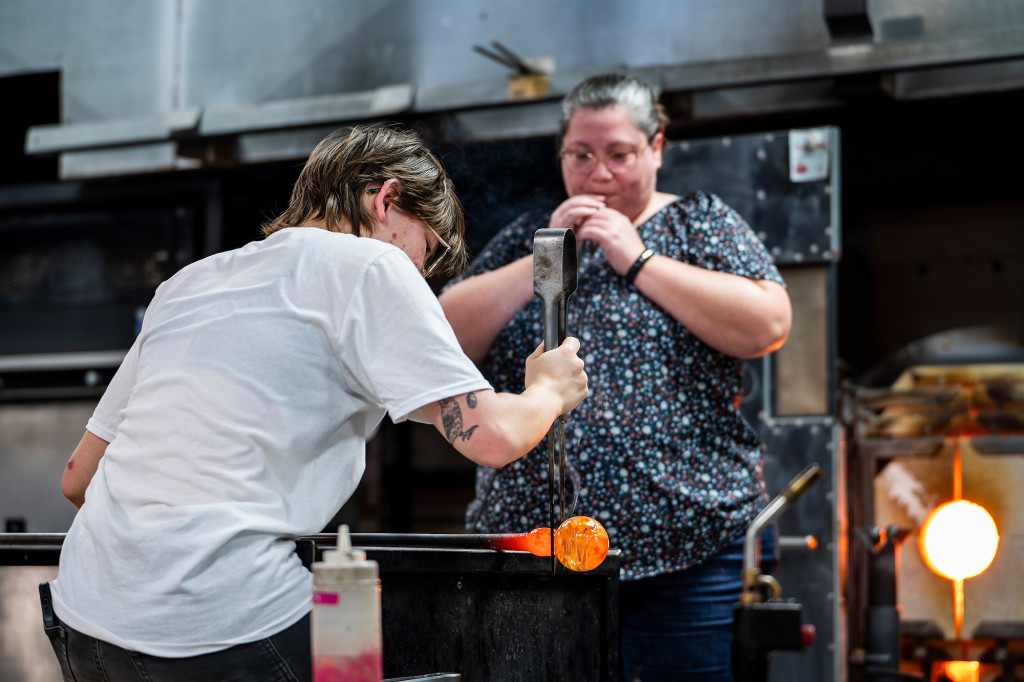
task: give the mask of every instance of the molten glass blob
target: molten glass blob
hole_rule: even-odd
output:
[[[578,516],[564,521],[555,533],[555,555],[562,565],[574,571],[589,571],[600,565],[606,557],[609,546],[609,538],[603,526],[593,518]]]
[[[563,566],[574,571],[589,571],[600,565],[606,557],[609,546],[609,539],[607,533],[601,524],[593,518],[581,516],[566,519],[556,531],[554,544],[555,556]],[[537,556],[551,556],[551,544],[550,529],[546,527],[531,530],[515,548],[528,551]]]
[[[930,568],[935,572],[952,580],[961,580],[978,575],[986,569],[994,558],[999,542],[999,535],[993,519],[983,507],[965,500],[942,504],[930,514],[919,532],[919,542],[922,555]]]

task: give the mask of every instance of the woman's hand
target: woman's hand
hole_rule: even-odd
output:
[[[576,238],[597,243],[604,253],[611,267],[620,275],[624,275],[637,258],[643,253],[646,247],[639,234],[629,218],[615,209],[605,207],[595,211],[584,219],[575,230]]]
[[[575,229],[591,216],[600,210],[605,208],[604,195],[579,194],[570,197],[563,201],[552,213],[549,219],[549,227],[557,229]]]

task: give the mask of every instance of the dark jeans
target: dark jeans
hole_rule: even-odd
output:
[[[691,569],[641,580],[620,582],[619,592],[621,657],[624,682],[732,682],[731,665],[731,644],[733,608],[739,600],[742,584],[743,538],[725,547],[723,551]],[[774,528],[762,534],[762,571],[767,573],[774,569]]]
[[[295,624],[273,636],[256,642],[238,645],[222,651],[184,658],[161,658],[128,650],[78,632],[62,623],[53,611],[48,583],[41,583],[40,588],[44,629],[52,644],[66,682],[109,682],[120,681],[171,682],[223,681],[244,682],[312,682],[310,619],[308,614]]]

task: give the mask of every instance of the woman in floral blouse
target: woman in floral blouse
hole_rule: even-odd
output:
[[[661,165],[666,118],[650,85],[631,77],[604,74],[584,80],[563,100],[559,155],[567,198],[549,215],[525,214],[503,229],[486,247],[464,275],[447,286],[439,299],[466,353],[480,364],[497,390],[518,390],[524,383],[523,361],[543,337],[542,304],[533,292],[532,251],[534,232],[543,227],[573,228],[578,242],[578,288],[568,304],[568,327],[580,340],[590,380],[590,396],[567,418],[568,497],[579,496],[573,513],[595,517],[608,529],[612,547],[622,549],[620,596],[621,658],[625,680],[731,680],[729,659],[732,609],[739,597],[743,538],[749,524],[766,502],[759,440],[737,408],[742,386],[742,359],[761,356],[782,346],[791,325],[791,305],[784,283],[765,248],[743,219],[715,195],[698,191],[683,197],[656,191],[656,174]],[[530,454],[502,469],[478,468],[476,498],[467,512],[467,528],[478,533],[520,532],[548,524],[547,448],[544,442]]]

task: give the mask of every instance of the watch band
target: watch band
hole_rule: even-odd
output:
[[[632,285],[639,271],[654,254],[653,250],[648,248],[644,251],[630,267],[625,276],[625,278],[628,284]]]

